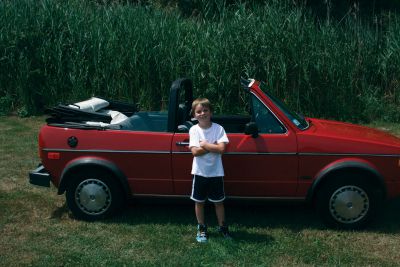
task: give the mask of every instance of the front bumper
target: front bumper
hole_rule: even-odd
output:
[[[34,185],[48,187],[50,187],[50,175],[46,170],[43,165],[40,164],[36,169],[30,172],[29,173],[29,182]]]

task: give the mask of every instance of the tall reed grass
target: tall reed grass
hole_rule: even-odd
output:
[[[195,86],[195,95],[207,96],[216,104],[216,112],[242,112],[244,95],[239,85],[240,75],[246,75],[268,82],[271,91],[283,99],[294,109],[307,115],[353,121],[383,120],[400,121],[400,23],[398,17],[392,14],[382,17],[386,23],[366,24],[349,15],[338,22],[316,22],[313,16],[303,7],[293,7],[280,1],[272,1],[257,5],[240,2],[235,5],[219,5],[211,17],[199,16],[182,17],[177,8],[160,9],[147,5],[113,3],[103,4],[87,1],[26,0],[14,1],[0,1],[0,112],[19,109],[21,113],[32,114],[42,112],[43,108],[61,102],[77,101],[92,95],[99,95],[111,98],[139,102],[144,109],[156,109],[167,99],[170,85],[174,79],[184,76],[192,78]]]

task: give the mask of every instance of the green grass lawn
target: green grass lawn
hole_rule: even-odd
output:
[[[153,200],[143,200],[131,203],[117,216],[112,219],[91,223],[74,220],[65,205],[64,196],[58,196],[54,187],[47,189],[28,184],[27,175],[30,170],[34,169],[39,161],[37,153],[37,136],[40,126],[45,122],[43,117],[30,118],[0,117],[0,266],[27,265],[50,265],[65,266],[88,265],[95,266],[122,265],[233,266],[288,266],[329,265],[391,266],[400,265],[400,201],[391,201],[386,204],[380,217],[367,229],[357,232],[349,232],[326,229],[312,209],[306,205],[289,203],[247,203],[227,202],[227,214],[234,237],[233,241],[223,240],[215,232],[216,220],[212,207],[207,206],[206,215],[211,229],[210,240],[207,244],[197,244],[195,240],[195,221],[193,205],[189,200],[173,200],[169,201]],[[387,130],[400,136],[400,124],[375,123],[370,126]]]

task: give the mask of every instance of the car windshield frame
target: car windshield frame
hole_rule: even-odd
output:
[[[285,103],[278,98],[276,97],[267,90],[266,91],[267,86],[264,82],[260,82],[259,86],[263,93],[270,99],[285,115],[297,128],[303,131],[308,129],[310,125],[308,121],[301,115],[297,113],[290,110]]]

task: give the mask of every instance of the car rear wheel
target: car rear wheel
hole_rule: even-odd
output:
[[[67,203],[72,213],[75,218],[90,221],[92,221],[108,217],[114,213],[122,205],[123,197],[122,191],[118,183],[113,179],[114,177],[108,173],[103,173],[94,170],[92,171],[83,171],[76,174],[74,178],[67,187],[66,197]]]
[[[336,228],[347,229],[358,229],[364,227],[373,217],[377,210],[380,203],[380,198],[377,190],[373,190],[373,186],[367,179],[357,175],[334,177],[322,185],[322,186],[317,193],[315,202],[317,211],[328,226]]]

